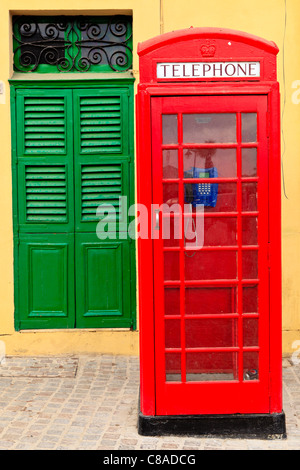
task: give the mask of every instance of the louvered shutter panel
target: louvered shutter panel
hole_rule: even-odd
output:
[[[114,163],[106,161],[96,164],[81,164],[80,187],[81,191],[76,194],[77,198],[76,211],[78,219],[77,227],[82,231],[91,231],[95,232],[97,224],[103,218],[108,221],[114,221],[116,226],[117,231],[127,231],[127,218],[126,214],[129,206],[129,190],[128,165],[127,161]]]
[[[73,163],[73,133],[72,90],[18,90],[17,97],[18,132],[17,138],[19,215],[20,231],[47,232],[66,232],[74,229]]]
[[[66,109],[64,97],[40,98],[24,97],[24,146],[25,154],[48,154],[46,153],[62,154],[66,153]]]
[[[27,90],[23,92],[20,90],[18,93],[17,102],[19,114],[18,151],[18,156],[27,155],[66,155],[68,151],[68,143],[72,144],[68,138],[68,120],[71,112],[69,99],[70,91],[50,90]]]
[[[108,88],[89,90],[74,90],[75,156],[75,171],[76,185],[81,189],[75,194],[76,216],[76,228],[80,231],[95,232],[97,224],[101,218],[97,212],[97,208],[101,205],[103,211],[106,207],[105,218],[115,219],[117,231],[127,231],[126,209],[123,198],[120,203],[120,197],[127,197],[128,206],[130,201],[129,160],[128,119],[129,99],[128,88]]]
[[[121,164],[110,164],[88,165],[82,167],[82,220],[99,220],[96,216],[96,210],[99,205],[110,214],[115,220],[119,220],[121,207],[120,209],[119,199],[122,194],[122,169]]]
[[[26,217],[27,221],[44,222],[66,222],[67,214],[67,198],[66,175],[64,166],[47,166],[29,165],[25,167],[26,203]]]
[[[96,96],[94,97],[80,97],[80,150],[82,154],[93,154],[120,153],[122,149],[122,138],[121,125],[122,121],[121,96]]]

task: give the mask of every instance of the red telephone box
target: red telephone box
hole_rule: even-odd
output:
[[[140,334],[140,398],[139,433],[148,435],[172,433],[242,436],[285,436],[285,417],[282,409],[281,346],[281,204],[279,86],[276,76],[276,56],[279,50],[274,43],[248,34],[230,30],[209,28],[191,28],[156,37],[139,45],[140,75],[137,98],[137,162],[138,202],[147,208],[149,229],[147,236],[141,234],[138,241]]]

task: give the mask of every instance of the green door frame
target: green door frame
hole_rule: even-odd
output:
[[[11,86],[11,115],[12,159],[13,214],[14,259],[14,290],[15,312],[15,327],[16,331],[23,329],[20,325],[20,271],[19,267],[20,261],[20,255],[19,251],[20,243],[20,226],[18,202],[18,168],[17,145],[17,128],[16,99],[18,90],[50,89],[55,90],[69,89],[74,90],[78,89],[91,90],[106,88],[108,90],[113,88],[120,87],[127,90],[129,107],[128,124],[128,156],[125,160],[129,166],[129,199],[128,206],[134,203],[135,195],[134,142],[134,92],[133,87],[134,79],[130,73],[104,74],[107,77],[99,79],[99,74],[89,74],[89,78],[86,73],[84,78],[78,76],[74,77],[70,74],[60,75],[59,81],[55,75],[50,78],[40,75],[33,78],[27,76],[24,78],[17,74],[9,81]],[[136,267],[135,240],[129,239],[130,257],[130,304],[131,320],[125,324],[120,326],[113,321],[105,323],[100,327],[129,327],[134,330],[136,329]],[[47,328],[57,328],[55,320],[47,322]],[[33,329],[45,328],[43,321],[38,321]],[[91,324],[83,322],[81,327],[93,327]],[[120,161],[120,157],[116,157],[116,161]],[[63,328],[70,327],[67,323]]]

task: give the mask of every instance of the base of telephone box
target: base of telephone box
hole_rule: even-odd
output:
[[[209,437],[244,438],[268,439],[281,438],[286,438],[286,434],[285,413],[263,414],[244,414],[222,415],[183,415],[161,416],[146,416],[139,412],[138,421],[138,433],[141,435],[150,436],[169,435]]]

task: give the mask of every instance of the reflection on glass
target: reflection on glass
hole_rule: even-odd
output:
[[[257,140],[257,114],[255,113],[242,113],[241,117],[242,119],[242,142],[256,142]]]
[[[179,280],[180,275],[179,272],[179,253],[177,252],[165,252],[164,255],[164,279],[167,280]]]
[[[165,179],[178,178],[178,151],[176,150],[163,150],[163,178]]]
[[[258,275],[258,252],[256,251],[252,251],[248,250],[250,251],[243,251],[242,256],[242,275],[244,279],[257,279]]]
[[[204,246],[235,246],[237,243],[237,219],[232,217],[205,217],[204,222]]]
[[[250,286],[244,286],[243,289],[243,313],[258,313],[258,286],[256,285]]]
[[[192,257],[185,256],[185,280],[204,280],[227,279],[237,279],[237,251],[199,251],[194,253]]]
[[[165,319],[165,347],[168,348],[180,348],[180,320],[171,319],[167,319],[166,321]]]
[[[162,235],[164,247],[179,247],[180,243],[181,235],[182,231],[181,222],[181,218],[179,217],[167,216],[162,218]]]
[[[253,211],[257,211],[257,183],[253,182],[248,182],[250,183],[243,183],[242,186],[242,211],[246,212]]]
[[[255,148],[243,148],[242,151],[242,177],[253,177],[257,176],[257,149]]]
[[[205,148],[207,149],[183,149],[183,162],[185,177],[193,177],[193,172],[190,171],[194,168],[199,168],[206,169],[216,167],[218,177],[236,177],[237,173],[236,154],[236,149],[230,149]]]
[[[226,113],[215,114],[183,114],[183,143],[206,143],[210,142],[223,143],[236,142],[236,114]]]
[[[237,323],[236,319],[216,319],[212,318],[206,319],[185,319],[185,339],[187,348],[208,347],[232,347],[237,345]]]
[[[178,189],[178,184],[176,183],[164,183],[163,186],[163,203],[168,205],[171,206],[174,204],[178,204],[179,200]]]
[[[181,381],[181,357],[180,353],[176,353],[170,354],[166,353],[165,355],[165,359],[166,381],[168,382]]]
[[[164,297],[165,315],[180,315],[180,290],[177,288],[166,288],[165,291]]]
[[[243,345],[247,347],[258,346],[258,318],[244,318],[243,321]]]
[[[194,188],[192,183],[185,183],[184,187],[185,201],[186,204],[191,204],[193,212],[195,212],[198,200],[202,204],[204,204],[204,212],[231,212],[237,210],[237,196],[236,183],[220,183],[216,184],[204,183],[195,183]],[[215,206],[210,205],[210,195],[213,195]],[[205,196],[205,198],[201,199],[201,195]]]
[[[186,355],[186,379],[188,382],[205,381],[213,382],[218,381],[222,381],[235,380],[237,377],[237,357],[238,353],[232,352],[203,352],[199,353],[188,352]]]
[[[253,380],[257,380],[259,377],[259,354],[260,353],[252,351],[254,352],[244,352],[243,358],[244,370],[244,380],[246,381]]]
[[[185,315],[196,315],[234,313],[237,311],[236,287],[210,287],[204,288],[193,287],[185,289]]]
[[[178,142],[178,138],[177,115],[162,115],[162,123],[163,143],[164,145],[177,144]]]
[[[242,220],[242,244],[245,245],[257,245],[258,238],[257,233],[257,227],[258,219],[255,217],[243,217]]]

